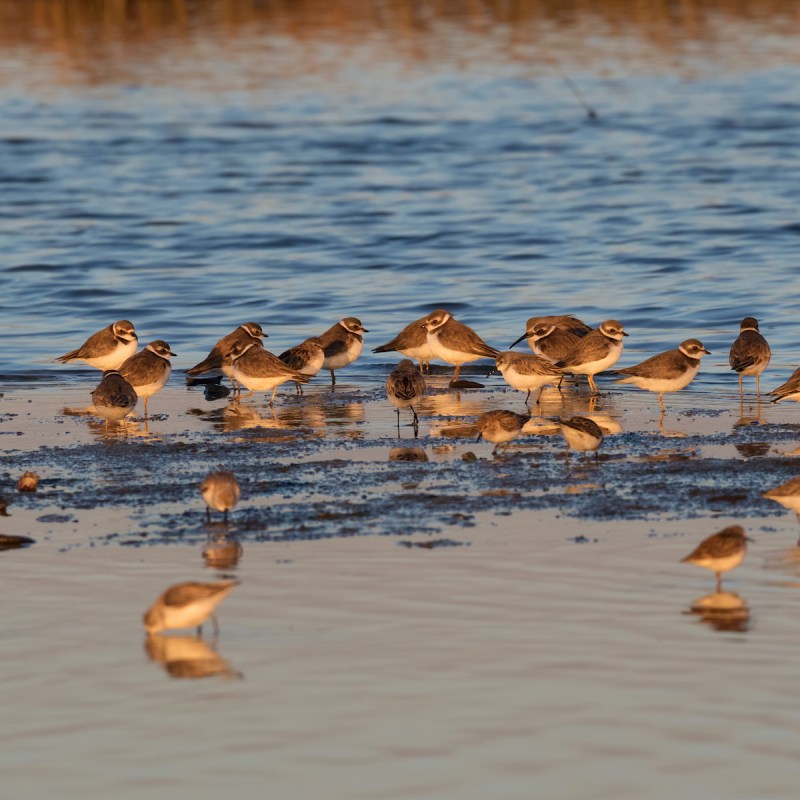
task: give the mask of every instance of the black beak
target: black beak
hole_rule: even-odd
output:
[[[361,333],[368,333],[369,331],[368,329],[362,328],[361,331]]]
[[[706,354],[710,355],[712,353],[706,349],[705,349],[702,351]]]
[[[177,356],[177,354],[171,351],[169,351],[169,355],[172,356]]]
[[[486,376],[488,377],[494,375],[501,374],[499,370],[497,368],[493,368],[487,372]]]
[[[476,440],[475,439],[476,443],[480,442],[482,438],[482,434],[479,433]]]
[[[744,536],[745,540],[748,542],[754,543],[756,540],[751,537],[747,536]]]
[[[630,334],[626,333],[628,332],[622,331],[622,335],[624,336],[628,336]]]
[[[527,330],[525,333],[512,343],[511,348],[515,346],[524,339],[528,338],[528,335]]]

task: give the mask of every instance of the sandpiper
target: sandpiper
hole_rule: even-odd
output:
[[[755,376],[757,384],[757,393],[760,397],[760,376],[769,364],[771,356],[771,350],[766,340],[759,331],[757,319],[751,317],[746,317],[741,322],[739,335],[730,348],[729,361],[732,370],[738,373],[739,380],[740,396],[744,394],[742,376]]]
[[[160,595],[153,605],[145,614],[143,620],[148,635],[157,633],[163,630],[197,627],[199,633],[205,620],[210,617],[213,621],[215,634],[219,631],[214,611],[216,607],[239,583],[237,580],[209,583],[189,582],[173,585]]]
[[[501,351],[496,357],[496,370],[502,374],[503,378],[512,388],[522,391],[527,391],[526,400],[526,406],[530,398],[531,391],[538,389],[537,405],[541,398],[541,391],[545,385],[557,386],[563,378],[563,371],[555,367],[551,361],[534,354],[517,353],[512,351]]]
[[[170,357],[177,355],[171,351],[169,344],[162,340],[156,340],[151,342],[141,351],[128,359],[120,366],[119,371],[134,389],[138,396],[144,399],[144,416],[147,417],[147,402],[148,398],[159,391],[166,383],[171,373],[171,366]]]
[[[492,453],[497,453],[500,445],[504,445],[506,450],[510,442],[520,434],[524,425],[529,421],[530,417],[507,410],[486,411],[477,418],[476,425],[479,432],[477,441],[483,438],[495,444]]]
[[[778,486],[763,493],[763,497],[774,501],[786,508],[795,512],[798,522],[800,522],[800,477],[796,477]],[[800,540],[797,545],[800,546]]]
[[[534,354],[547,359],[554,363],[566,357],[576,346],[580,340],[592,330],[590,326],[578,319],[570,315],[551,315],[553,316],[533,317],[527,321],[525,333],[512,344],[512,348],[526,338],[530,348]]]
[[[418,423],[418,415],[413,406],[420,401],[426,389],[425,381],[420,370],[410,359],[403,359],[389,375],[386,382],[386,390],[389,401],[397,409],[397,422],[399,431],[400,408],[410,408],[413,415],[413,424],[416,434]]]
[[[615,320],[606,320],[597,328],[581,339],[569,354],[555,363],[556,366],[574,374],[586,374],[591,390],[595,395],[599,391],[593,377],[594,375],[607,369],[615,364],[621,355],[623,348],[623,337],[628,335],[621,324]]]
[[[318,337],[310,337],[298,345],[287,350],[279,355],[279,359],[288,366],[309,377],[315,377],[322,367],[325,357],[321,341]],[[302,395],[303,391],[300,383],[296,383],[297,393]]]
[[[224,519],[227,523],[228,512],[234,508],[240,497],[240,486],[234,474],[227,470],[220,470],[209,473],[200,484],[200,491],[206,504],[207,520],[211,520],[211,508],[224,514]]]
[[[425,326],[427,316],[414,321],[405,327],[400,333],[387,343],[373,349],[374,353],[399,352],[411,359],[418,361],[420,366],[420,371],[428,371],[433,354],[432,350],[428,342],[427,330]]]
[[[446,310],[440,309],[428,315],[425,319],[427,338],[433,356],[455,366],[455,370],[451,380],[451,385],[457,381],[461,365],[482,358],[490,358],[495,359],[499,351],[485,343],[473,329],[457,320]]]
[[[107,430],[109,421],[118,421],[134,410],[138,401],[138,397],[134,389],[126,379],[116,370],[106,370],[99,384],[91,394],[94,407],[97,414],[105,419],[106,428]]]
[[[318,337],[323,348],[325,358],[321,368],[330,370],[332,386],[336,383],[335,376],[335,370],[340,369],[355,361],[362,352],[363,344],[363,334],[369,332],[356,317],[345,317]]]
[[[625,376],[614,382],[622,384],[630,384],[642,389],[657,393],[660,406],[664,412],[663,394],[678,391],[688,386],[697,374],[700,367],[702,357],[710,353],[698,339],[689,339],[682,342],[679,347],[654,356],[634,366],[614,371],[614,374]]]
[[[566,443],[565,461],[568,461],[570,448],[583,452],[595,452],[596,461],[598,457],[597,452],[604,438],[603,431],[595,421],[587,417],[575,416],[569,418],[559,418],[560,429]]]
[[[234,390],[238,389],[232,378],[233,373],[232,366],[226,355],[234,344],[239,342],[248,343],[261,343],[264,338],[268,338],[260,324],[253,322],[248,322],[239,326],[233,331],[222,338],[217,342],[204,360],[186,371],[187,376],[196,376],[214,370],[219,370],[231,380]]]
[[[777,403],[786,400],[792,400],[800,403],[800,367],[793,372],[788,381],[769,393],[770,396],[775,396],[771,403]]]
[[[228,356],[233,366],[233,379],[250,390],[247,396],[251,396],[255,391],[265,391],[274,390],[268,405],[273,406],[278,386],[288,381],[293,381],[297,383],[308,383],[309,377],[289,367],[273,354],[252,342],[248,344],[241,342],[235,342],[228,352]]]
[[[704,540],[688,555],[681,560],[713,571],[716,575],[716,592],[721,592],[721,574],[737,567],[745,557],[746,551],[746,543],[753,540],[746,536],[742,526],[737,525],[728,527]]]
[[[122,363],[136,352],[138,340],[133,323],[127,320],[120,320],[95,333],[79,348],[57,358],[60,363],[68,363],[79,360],[83,361],[88,365],[104,371],[115,370],[119,368]]]

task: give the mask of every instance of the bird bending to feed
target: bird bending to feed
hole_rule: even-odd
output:
[[[305,384],[309,381],[309,377],[288,366],[272,353],[253,343],[235,342],[227,354],[233,366],[233,379],[250,390],[247,397],[251,396],[256,391],[274,391],[268,405],[273,406],[278,386],[288,381]]]
[[[120,367],[119,371],[122,375],[132,386],[138,397],[142,397],[144,401],[144,416],[147,417],[147,404],[148,398],[159,391],[166,383],[171,373],[171,357],[177,355],[171,351],[169,344],[162,340],[155,340],[147,345],[143,350],[127,359]]]
[[[138,401],[138,397],[134,389],[126,379],[116,370],[107,370],[103,375],[99,384],[91,394],[95,412],[100,416],[104,418],[107,430],[109,421],[118,421],[134,410]]]
[[[777,403],[786,400],[792,400],[800,403],[800,368],[796,369],[787,381],[776,389],[770,392],[769,395],[774,397],[771,403]]]
[[[299,344],[285,351],[279,355],[279,359],[290,368],[294,369],[310,378],[316,376],[322,367],[325,357],[321,342],[318,337],[310,337]],[[302,395],[303,391],[300,383],[296,382],[297,393]]]
[[[255,322],[248,322],[238,326],[235,330],[223,337],[217,342],[204,360],[186,371],[187,376],[196,376],[214,370],[220,370],[231,382],[235,391],[238,387],[233,380],[233,369],[227,355],[233,345],[239,342],[246,344],[250,343],[261,344],[263,339],[267,336],[262,329],[261,325]]]
[[[91,335],[81,347],[57,358],[60,363],[69,363],[75,361],[83,361],[90,366],[105,371],[118,369],[122,363],[136,352],[138,340],[133,323],[127,320],[120,320]]]
[[[537,406],[540,402],[542,389],[546,385],[558,386],[563,378],[563,371],[555,367],[551,361],[533,354],[527,354],[510,351],[501,351],[496,357],[496,370],[502,374],[503,378],[512,388],[522,391],[528,391],[525,400],[527,406],[531,391],[538,389]]]
[[[642,389],[657,393],[660,407],[664,413],[663,394],[678,391],[686,387],[697,375],[703,356],[710,353],[698,339],[688,339],[681,343],[678,348],[654,356],[634,366],[614,371],[614,374],[624,376],[614,382],[621,384],[630,384]]]
[[[457,320],[446,310],[440,309],[428,315],[425,319],[427,338],[433,356],[455,366],[455,370],[451,380],[451,386],[457,382],[461,365],[482,358],[490,358],[495,359],[499,351],[485,343],[473,329]]]
[[[559,418],[560,429],[566,443],[565,461],[568,461],[570,448],[583,452],[595,452],[596,461],[598,457],[597,452],[604,438],[603,432],[599,425],[592,419],[580,416],[574,416],[570,418]]]
[[[325,355],[322,368],[330,371],[332,386],[336,383],[335,370],[340,369],[355,361],[362,352],[363,344],[363,334],[369,332],[356,317],[345,317],[318,337]]]
[[[746,552],[746,543],[753,540],[745,535],[743,528],[738,525],[728,527],[717,533],[705,539],[688,555],[681,559],[681,563],[690,563],[713,571],[716,575],[716,590],[718,594],[721,590],[721,574],[737,567],[744,559]]]
[[[621,324],[614,320],[605,320],[598,328],[593,330],[580,340],[569,354],[554,364],[568,373],[587,375],[590,388],[595,395],[599,392],[593,376],[613,366],[619,358],[623,349],[623,337],[628,335]]]
[[[397,352],[419,362],[420,371],[428,371],[433,354],[428,341],[427,330],[425,326],[427,315],[409,324],[395,337],[385,344],[373,349],[373,353]]]
[[[573,350],[580,340],[592,330],[590,326],[578,319],[570,315],[555,315],[551,316],[533,317],[527,321],[525,333],[512,344],[512,348],[524,339],[527,339],[528,345],[533,353],[554,363],[564,358]]]
[[[210,522],[212,508],[224,514],[224,521],[227,522],[228,512],[234,508],[240,498],[240,486],[234,474],[227,470],[220,470],[209,473],[200,484],[200,492],[206,504],[207,518]]]
[[[218,634],[218,625],[214,612],[216,607],[240,582],[235,580],[209,583],[188,582],[174,585],[163,592],[143,617],[144,626],[148,634],[154,634],[164,630],[198,627],[198,635],[206,619],[211,617],[214,627],[214,634]]]
[[[742,376],[756,376],[757,393],[760,397],[760,376],[770,363],[771,351],[766,340],[759,331],[757,319],[750,317],[745,317],[741,322],[739,335],[730,348],[729,361],[732,370],[737,371],[739,380],[740,396],[744,395]]]
[[[486,411],[477,418],[476,425],[479,432],[477,442],[482,438],[495,444],[492,453],[497,453],[500,445],[504,445],[506,450],[510,442],[520,434],[524,425],[529,421],[530,416],[520,414],[507,410]]]
[[[413,415],[413,424],[416,434],[418,423],[418,415],[413,406],[420,401],[426,391],[426,383],[419,368],[409,359],[403,359],[389,375],[386,382],[386,390],[389,401],[397,409],[397,422],[399,431],[400,408],[410,408]]]

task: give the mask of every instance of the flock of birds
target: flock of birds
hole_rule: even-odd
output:
[[[627,332],[617,320],[606,320],[594,329],[570,314],[529,318],[525,332],[510,347],[526,339],[532,353],[496,350],[449,312],[440,308],[406,326],[395,338],[373,350],[377,353],[397,352],[405,356],[386,379],[386,395],[399,416],[401,408],[412,411],[415,436],[419,420],[415,407],[426,393],[425,373],[435,358],[455,367],[449,386],[463,388],[481,386],[458,378],[461,365],[485,358],[494,359],[496,369],[511,388],[526,392],[526,407],[533,391],[538,391],[537,404],[545,385],[560,387],[565,375],[586,375],[593,396],[599,392],[594,376],[613,367],[621,356]],[[354,362],[362,352],[365,329],[356,317],[345,317],[318,337],[312,337],[276,356],[263,347],[264,332],[259,323],[246,322],[219,340],[203,361],[186,371],[188,382],[213,371],[229,377],[235,393],[273,392],[268,404],[273,405],[278,386],[293,381],[297,391],[322,370],[329,370],[333,386],[337,371]],[[122,319],[95,333],[79,348],[58,358],[61,363],[80,361],[103,371],[102,379],[91,395],[95,412],[109,422],[121,420],[134,410],[141,396],[147,416],[147,400],[165,385],[171,373],[172,350],[166,341],[154,340],[137,353],[138,338],[133,323]],[[143,617],[148,635],[175,628],[198,627],[211,616],[216,628],[215,608],[237,585],[236,580],[211,583],[183,583],[168,588]],[[657,394],[663,420],[663,395],[686,388],[697,374],[707,349],[694,337],[639,364],[613,371],[619,384],[629,384]],[[749,539],[740,526],[731,526],[709,537],[682,560],[714,571],[719,593],[722,574],[741,564]],[[743,376],[754,376],[760,397],[760,377],[770,362],[771,351],[753,316],[744,318],[729,354],[730,367],[738,374],[741,395]],[[504,409],[482,413],[475,422],[479,436],[495,444],[495,452],[518,436],[531,417]],[[212,508],[227,515],[240,499],[240,486],[231,472],[212,472],[200,485],[209,516]],[[568,450],[598,453],[604,430],[588,416],[558,419]],[[800,477],[765,495],[800,513]],[[782,385],[770,393],[775,403],[788,398],[800,402],[800,368]]]

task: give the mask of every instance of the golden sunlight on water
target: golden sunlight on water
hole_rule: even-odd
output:
[[[462,69],[489,59],[547,66],[557,58],[558,64],[587,65],[602,59],[620,59],[630,67],[666,63],[673,68],[689,69],[692,59],[714,57],[730,59],[728,66],[797,63],[800,53],[785,32],[800,21],[800,6],[787,0],[698,2],[694,0],[641,2],[637,0],[578,0],[569,4],[552,0],[417,2],[410,0],[305,0],[301,2],[258,2],[254,0],[190,0],[81,2],[77,0],[9,0],[0,5],[0,68],[21,56],[26,62],[35,55],[45,61],[37,64],[56,84],[103,83],[135,79],[156,82],[204,79],[210,88],[230,74],[222,65],[208,66],[209,58],[250,59],[256,56],[248,71],[259,78],[325,70],[342,56],[339,47],[348,46],[348,59],[431,63],[455,60]],[[298,43],[309,49],[298,52],[293,49]]]

